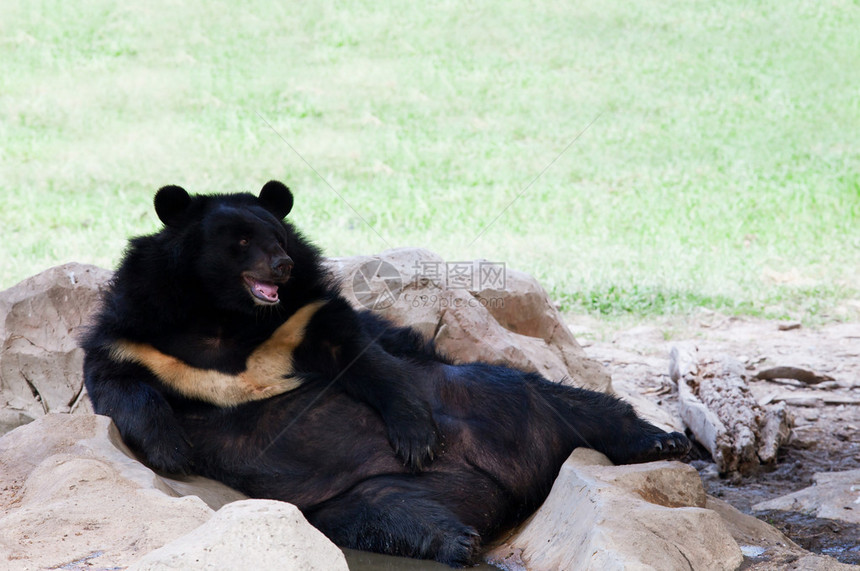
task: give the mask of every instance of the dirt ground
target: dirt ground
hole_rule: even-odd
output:
[[[760,404],[785,401],[795,420],[792,439],[781,451],[776,465],[766,466],[747,476],[720,477],[705,448],[697,447],[686,460],[698,469],[708,493],[776,526],[797,543],[810,551],[830,555],[845,563],[860,564],[860,526],[833,520],[821,519],[797,512],[756,512],[752,508],[756,503],[785,495],[811,485],[813,473],[860,469],[860,322],[834,324],[811,328],[792,323],[729,317],[714,313],[703,312],[687,322],[670,319],[615,331],[589,317],[567,316],[571,328],[589,356],[605,365],[612,375],[613,385],[620,394],[638,394],[660,407],[664,424],[674,423],[675,430],[682,427],[677,412],[677,389],[669,376],[669,352],[673,346],[697,350],[700,357],[710,358],[728,355],[744,364],[751,377],[758,371],[777,366],[798,367],[831,377],[832,381],[809,385],[793,380],[749,381],[751,393]]]

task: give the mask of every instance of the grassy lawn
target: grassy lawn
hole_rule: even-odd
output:
[[[860,277],[860,2],[853,0],[778,2],[482,2],[377,3],[367,2],[155,2],[3,0],[0,36],[0,289],[58,263],[75,260],[112,268],[129,237],[159,227],[150,202],[156,188],[172,182],[195,192],[255,190],[272,177],[286,181],[296,195],[295,222],[330,255],[370,253],[397,246],[424,246],[453,261],[482,257],[533,273],[567,309],[612,317],[684,314],[700,307],[733,313],[812,319],[857,318]]]

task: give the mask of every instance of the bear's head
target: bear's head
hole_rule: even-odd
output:
[[[183,266],[183,272],[194,276],[194,280],[176,280],[176,287],[202,290],[186,292],[197,301],[209,300],[216,306],[211,309],[247,312],[263,306],[274,306],[280,303],[279,290],[290,278],[294,263],[290,255],[291,243],[301,240],[283,220],[293,206],[293,196],[285,185],[275,180],[264,185],[258,196],[246,193],[219,195],[191,195],[179,186],[167,186],[160,189],[154,199],[155,212],[166,227],[161,233],[167,237],[170,250],[176,254],[177,263]],[[300,249],[302,244],[293,244]]]

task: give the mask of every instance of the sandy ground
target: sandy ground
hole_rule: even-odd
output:
[[[807,549],[832,555],[846,563],[860,564],[860,527],[794,514],[754,512],[751,507],[758,502],[781,496],[811,485],[813,473],[860,469],[860,322],[833,324],[810,328],[786,322],[732,318],[709,312],[703,312],[687,322],[668,319],[615,331],[588,317],[568,316],[571,328],[590,357],[604,364],[612,375],[614,388],[623,394],[639,395],[661,407],[656,420],[681,428],[677,412],[677,390],[669,377],[669,352],[673,346],[698,350],[698,356],[709,358],[727,355],[743,363],[751,377],[758,371],[777,366],[794,366],[832,377],[832,381],[809,385],[793,380],[749,381],[751,393],[759,403],[785,401],[796,420],[791,442],[781,450],[777,465],[763,467],[755,473],[744,477],[720,477],[706,452],[699,448],[687,460],[699,469],[707,491],[740,509],[769,521]]]

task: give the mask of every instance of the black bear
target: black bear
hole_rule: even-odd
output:
[[[322,270],[320,254],[284,219],[294,200],[286,186],[272,180],[258,194],[190,195],[177,186],[163,187],[155,197],[155,210],[165,226],[159,233],[133,239],[107,293],[102,310],[84,342],[86,387],[97,413],[111,415],[126,441],[153,467],[169,471],[192,471],[221,481],[253,497],[280,499],[298,505],[310,522],[340,546],[435,560],[457,567],[475,562],[483,544],[524,520],[544,501],[564,460],[576,446],[586,446],[601,451],[617,464],[680,457],[691,446],[682,433],[667,433],[639,418],[629,405],[609,395],[553,383],[536,374],[484,363],[455,364],[438,353],[433,344],[408,327],[397,327],[372,313],[354,311]]]
[[[191,365],[233,373],[244,370],[248,355],[298,310],[312,302],[323,304],[309,325],[307,346],[329,351],[323,359],[306,350],[296,357],[296,366],[337,380],[339,388],[373,407],[384,420],[391,443],[410,468],[419,468],[437,450],[438,430],[427,402],[421,400],[412,386],[414,373],[407,362],[393,357],[365,334],[357,314],[339,294],[320,267],[321,254],[288,224],[282,221],[292,208],[293,196],[283,184],[273,181],[264,186],[258,198],[247,194],[191,197],[180,187],[168,186],[156,193],[155,210],[166,227],[158,233],[133,239],[115,277],[94,328],[83,344],[87,353],[85,369],[87,387],[97,412],[112,416],[126,442],[152,466],[169,472],[186,472],[191,466],[191,444],[182,430],[168,385],[133,361],[121,357],[134,344],[147,345]],[[206,386],[210,397],[182,390],[172,391],[220,404],[228,404],[213,386]],[[282,387],[257,392],[257,399],[284,391],[297,381],[284,378]]]

